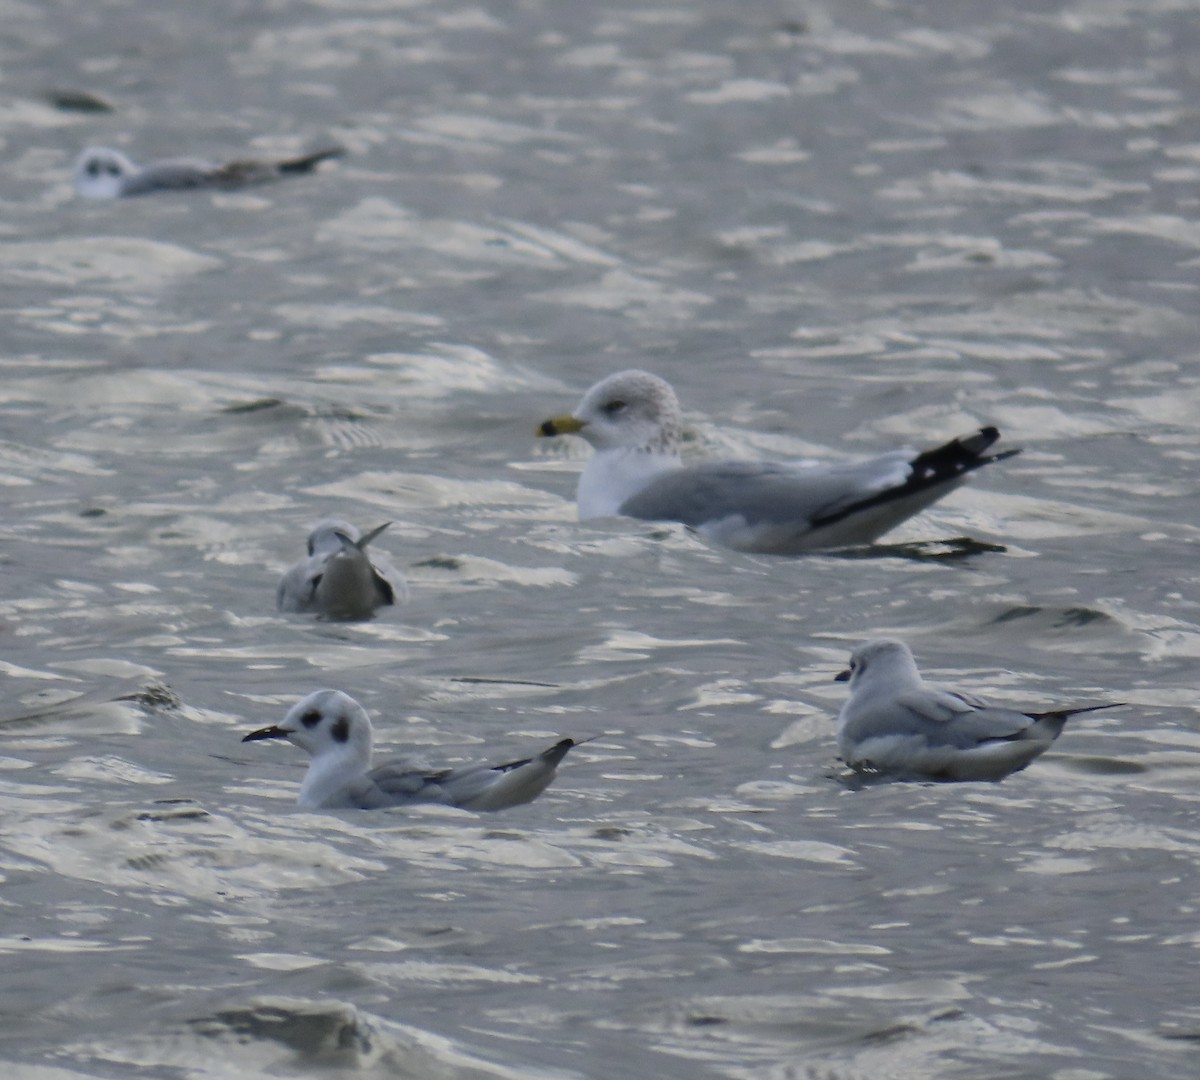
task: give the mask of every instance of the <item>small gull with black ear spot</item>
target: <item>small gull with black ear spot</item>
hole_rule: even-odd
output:
[[[425,803],[443,804],[477,811],[502,810],[534,800],[552,781],[558,765],[572,748],[590,740],[563,739],[532,757],[497,765],[480,764],[436,770],[418,757],[397,757],[372,767],[373,728],[368,715],[359,703],[341,691],[326,689],[311,693],[291,708],[280,723],[245,735],[243,742],[283,738],[310,753],[311,760],[299,792],[298,804],[311,809],[361,808],[370,809]]]
[[[81,152],[74,165],[72,176],[73,186],[78,195],[89,198],[112,199],[163,191],[202,188],[234,190],[312,171],[323,161],[342,156],[345,152],[342,147],[332,146],[292,158],[267,161],[243,160],[220,164],[194,159],[167,159],[139,166],[118,150],[105,147],[88,147]]]

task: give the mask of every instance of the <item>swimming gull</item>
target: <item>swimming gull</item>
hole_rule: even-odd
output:
[[[922,679],[909,646],[899,640],[882,638],[866,642],[852,652],[849,668],[836,676],[837,681],[849,681],[850,695],[838,714],[838,749],[843,760],[856,770],[938,780],[997,780],[1023,768],[1049,748],[1061,732],[1068,717],[1120,705],[1116,702],[1031,713],[991,703],[964,691],[940,688]]]
[[[81,152],[74,166],[72,178],[77,195],[91,198],[108,199],[141,195],[159,191],[204,188],[234,190],[294,175],[309,173],[321,162],[344,155],[344,148],[332,146],[296,157],[269,161],[241,160],[220,164],[194,159],[169,159],[138,166],[119,150],[103,147],[88,147]]]
[[[284,575],[277,588],[277,608],[282,612],[315,612],[328,619],[347,620],[368,618],[377,607],[401,603],[408,598],[408,585],[386,556],[377,552],[368,556],[366,548],[391,522],[386,522],[364,535],[354,526],[342,520],[333,518],[320,521],[310,533],[307,543],[308,557],[294,564]]]
[[[242,742],[282,738],[307,751],[312,759],[299,791],[298,804],[307,808],[352,808],[371,809],[421,803],[436,803],[480,811],[502,810],[533,800],[553,781],[557,766],[573,747],[589,740],[563,739],[532,757],[497,765],[478,764],[455,768],[433,769],[420,757],[396,757],[371,768],[373,729],[367,713],[353,698],[337,690],[325,689],[310,694],[290,709],[281,723],[246,734]]]
[[[959,486],[973,470],[1016,454],[1016,448],[987,456],[986,451],[1000,436],[991,426],[919,454],[905,449],[846,463],[806,465],[766,461],[721,461],[684,464],[680,459],[681,409],[672,387],[664,379],[637,369],[613,374],[589,389],[572,415],[550,418],[539,427],[539,435],[579,434],[595,448],[579,479],[577,497],[579,520],[618,515],[654,521],[681,521],[714,541],[744,551],[784,555],[869,543]]]

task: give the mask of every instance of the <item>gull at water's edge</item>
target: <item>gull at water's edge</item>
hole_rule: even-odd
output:
[[[837,737],[840,757],[855,770],[889,774],[902,778],[967,781],[972,780],[998,780],[1025,767],[1054,743],[1070,716],[1124,705],[1117,702],[1029,713],[995,704],[961,690],[940,688],[922,679],[909,647],[899,640],[883,638],[866,642],[852,652],[849,668],[835,678],[849,683],[850,696],[839,712]]]
[[[532,801],[553,781],[558,765],[572,748],[592,740],[563,739],[532,757],[495,765],[481,764],[435,770],[418,757],[397,757],[372,767],[373,728],[367,713],[359,703],[343,692],[327,689],[311,693],[291,708],[280,723],[252,732],[241,740],[245,742],[283,738],[310,753],[311,760],[299,792],[298,805],[312,809],[372,809],[426,803],[448,805],[476,811],[497,811]]]
[[[572,415],[547,419],[538,429],[538,435],[579,434],[595,449],[580,477],[576,498],[580,520],[611,516],[684,523],[714,541],[740,550],[770,554],[790,554],[869,543],[961,485],[974,470],[1018,454],[1016,449],[987,454],[1000,435],[991,425],[922,453],[902,449],[865,460],[809,465],[764,461],[725,461],[685,464],[680,457],[682,414],[675,392],[665,380],[642,370],[628,370],[610,376],[589,389]]]

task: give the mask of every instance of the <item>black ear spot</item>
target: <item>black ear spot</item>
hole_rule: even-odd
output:
[[[348,719],[343,716],[336,721],[331,730],[331,734],[334,740],[339,743],[344,743],[348,740],[350,732],[350,725]]]
[[[319,710],[314,709],[310,709],[303,714],[300,719],[304,727],[310,729],[314,727],[320,722],[322,715]]]
[[[97,160],[93,159],[88,161],[85,170],[89,176],[96,177],[100,175],[101,169],[100,163]]]

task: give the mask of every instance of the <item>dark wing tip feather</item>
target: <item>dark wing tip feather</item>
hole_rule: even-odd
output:
[[[555,766],[562,761],[570,750],[577,744],[572,738],[564,738],[552,747],[542,752],[539,756],[542,760],[551,765]]]
[[[988,464],[1008,458],[1020,453],[1020,449],[1012,449],[991,455],[984,454],[1000,437],[1000,433],[996,427],[988,425],[971,435],[957,438],[943,445],[921,453],[911,462],[912,475],[911,480],[921,487],[961,475]]]
[[[1060,719],[1064,721],[1076,715],[1119,707],[1124,707],[1129,703],[1117,702],[1078,707],[1072,707],[1026,714],[1037,720],[1046,719]]]
[[[302,156],[278,162],[276,168],[281,173],[305,173],[310,171],[323,161],[344,156],[346,152],[345,148],[338,146],[330,146]]]
[[[996,427],[989,425],[970,435],[956,438],[940,446],[920,453],[909,462],[909,474],[903,484],[889,488],[821,517],[814,518],[811,524],[815,528],[828,525],[874,507],[907,497],[928,489],[952,482],[980,467],[1009,458],[1021,452],[1019,448],[988,455],[983,453],[999,439],[1000,433]]]
[[[540,760],[552,766],[557,766],[570,750],[581,742],[591,741],[583,740],[577,741],[571,738],[564,738],[554,745],[536,756]],[[495,772],[508,772],[532,762],[535,758],[526,758],[492,767]]]

